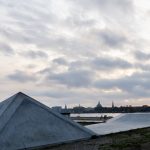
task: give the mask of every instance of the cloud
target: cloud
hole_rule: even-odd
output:
[[[68,62],[66,61],[67,60],[61,57],[54,59],[53,62],[59,65],[68,65]]]
[[[55,59],[52,60],[52,64],[36,73],[45,78],[44,83],[49,82],[49,84],[51,84],[64,85],[65,87],[82,88],[82,87],[87,88],[91,88],[93,87],[97,88],[98,86],[98,82],[96,78],[96,72],[101,73],[111,72],[113,69],[113,71],[118,70],[132,69],[134,66],[133,64],[129,63],[129,62],[119,58],[114,58],[108,57],[104,56],[106,57],[98,57],[90,59],[80,60],[70,61],[66,61],[66,59],[59,57]],[[106,83],[104,83],[102,82],[104,86],[105,87],[107,83],[107,80],[104,79],[104,82],[106,81]],[[66,69],[64,70],[63,68],[65,65]],[[110,86],[110,89],[114,87]],[[94,82],[96,83],[94,87],[94,83]],[[112,82],[113,83],[114,83],[113,79]],[[112,83],[110,82],[112,81],[108,82],[108,83]],[[54,67],[53,65],[54,63]],[[92,71],[91,69],[92,67]]]
[[[5,87],[6,91],[12,91],[12,86],[15,82],[15,88],[19,90],[19,87],[30,89],[33,93],[40,88],[44,91],[38,94],[42,98],[46,95],[54,100],[59,99],[63,102],[67,99],[69,103],[84,102],[88,99],[91,104],[96,102],[99,97],[104,98],[106,103],[115,99],[123,103],[125,99],[143,99],[148,97],[149,83],[149,71],[150,67],[149,62],[150,57],[148,51],[150,39],[148,34],[149,28],[149,24],[147,12],[148,6],[145,0],[141,1],[121,0],[43,0],[27,0],[23,1],[13,0],[1,0],[0,11],[1,15],[0,18],[0,51],[2,55],[0,55],[1,63],[0,62],[1,72],[0,82],[4,83],[0,87]],[[4,55],[8,55],[14,57],[5,57]],[[142,51],[134,51],[139,48]]]
[[[144,61],[149,60],[150,60],[150,54],[148,53],[147,53],[140,51],[135,51],[134,54],[135,58],[139,60],[146,60]]]
[[[104,30],[103,30],[97,33],[97,36],[102,40],[105,45],[111,48],[116,47],[120,47],[121,49],[122,45],[126,44],[128,40],[127,39],[124,35],[121,34],[123,33],[116,33],[106,29]]]
[[[6,55],[10,55],[14,54],[14,50],[7,44],[0,42],[0,52],[1,52]]]
[[[35,59],[40,58],[47,59],[48,58],[48,54],[42,51],[37,51],[29,50],[25,52],[21,52],[21,55],[28,58]]]
[[[137,97],[143,97],[143,96],[145,97],[150,96],[149,92],[148,92],[150,88],[150,84],[149,86],[150,80],[149,78],[150,72],[143,72],[141,73],[135,73],[129,76],[125,76],[117,79],[101,79],[100,81],[96,81],[94,85],[95,85],[96,88],[105,89],[112,89],[116,88],[128,93],[132,96],[133,95]]]
[[[70,87],[87,87],[91,85],[93,75],[92,72],[91,72],[87,70],[71,70],[61,73],[52,73],[54,74],[50,73],[47,77],[47,79],[52,81],[56,81],[56,83],[62,84],[67,86]]]
[[[76,4],[80,7],[84,9],[84,10],[93,11],[93,12],[96,11],[100,13],[101,14],[101,18],[105,19],[106,23],[108,21],[112,22],[114,20],[118,22],[116,23],[128,23],[126,22],[131,21],[132,15],[134,11],[134,9],[133,2],[129,0],[121,0],[123,1],[117,0],[92,0],[94,1],[88,0],[77,0],[72,2],[76,3]]]
[[[80,4],[85,6],[86,7],[88,6],[89,8],[93,7],[94,8],[99,8],[97,9],[101,8],[105,9],[106,8],[110,8],[112,9],[117,7],[119,9],[123,9],[123,10],[128,12],[130,8],[131,5],[132,7],[132,2],[129,0],[121,0],[123,1],[117,0],[110,0],[112,1],[108,0],[92,0],[94,1],[86,0],[76,0],[76,2],[78,2]]]
[[[98,57],[92,60],[94,61],[91,62],[91,66],[93,66],[95,68],[105,70],[107,71],[117,69],[125,69],[132,68],[132,64],[122,59],[118,58],[102,57]]]
[[[7,76],[10,80],[16,81],[21,83],[30,82],[36,81],[36,77],[34,76],[32,75],[34,74],[30,74],[23,71],[18,70],[17,69],[14,73]]]

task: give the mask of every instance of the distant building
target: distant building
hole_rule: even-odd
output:
[[[101,101],[99,101],[95,108],[95,111],[98,112],[102,112],[103,107],[100,102]]]
[[[61,113],[62,109],[62,107],[60,106],[54,106],[56,107],[52,107],[51,109],[56,112]]]
[[[98,108],[102,108],[102,106],[100,102],[100,100],[96,106]]]
[[[112,100],[112,108],[116,107],[114,106],[114,102]]]
[[[61,114],[67,117],[70,117],[70,113],[71,113],[68,109],[66,104],[65,107],[65,108],[61,110]]]
[[[78,113],[84,113],[86,108],[82,106],[79,104],[79,106],[73,107],[73,112]]]
[[[93,111],[93,108],[92,107],[88,107],[87,106],[86,111]]]
[[[67,111],[67,105],[65,103],[65,108]]]

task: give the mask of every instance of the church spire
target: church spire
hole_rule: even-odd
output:
[[[114,102],[112,100],[112,108],[116,107],[114,106]]]
[[[67,110],[67,105],[65,103],[65,110]]]

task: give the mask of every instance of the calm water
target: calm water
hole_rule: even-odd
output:
[[[121,114],[122,113],[82,113],[84,114],[80,113],[82,114],[71,114],[71,117],[78,117],[76,116],[85,117],[100,117],[105,115],[115,117]]]

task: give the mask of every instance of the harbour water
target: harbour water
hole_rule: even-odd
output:
[[[97,117],[106,116],[111,117],[115,117],[121,114],[122,113],[82,113],[80,114],[71,114],[71,117]]]
[[[76,122],[77,122],[82,125],[87,125],[100,123],[104,123],[108,120],[112,118],[116,117],[120,115],[120,113],[83,113],[79,114],[71,114],[70,116],[72,119],[73,120]]]

